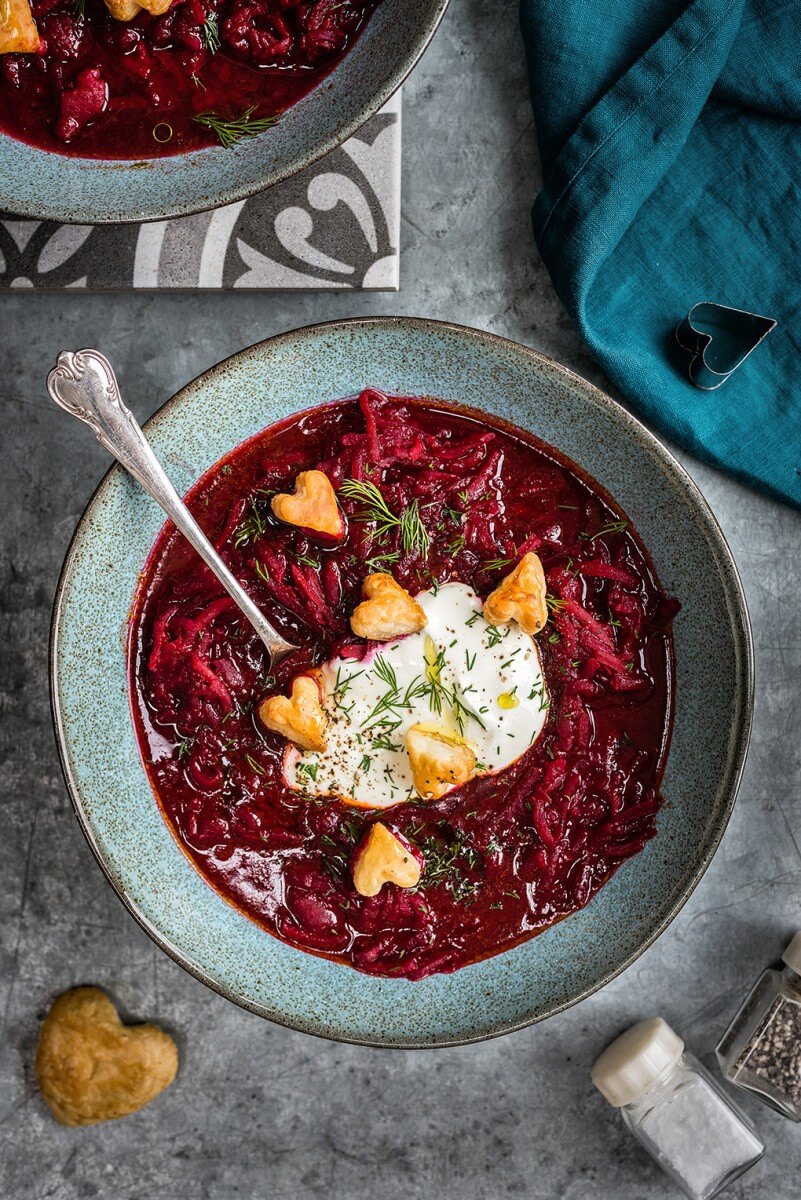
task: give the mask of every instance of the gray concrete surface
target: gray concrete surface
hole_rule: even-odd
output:
[[[709,1064],[718,1034],[750,980],[779,952],[785,935],[800,925],[801,756],[796,721],[801,642],[798,627],[800,518],[691,461],[686,463],[718,514],[742,571],[754,621],[758,684],[755,736],[738,806],[722,847],[697,892],[666,934],[622,978],[577,1008],[533,1029],[483,1045],[436,1052],[379,1052],[321,1042],[263,1023],[203,988],[153,946],[108,889],[74,821],[57,763],[48,711],[46,653],[51,598],[69,535],[108,460],[83,430],[53,409],[43,389],[44,374],[59,349],[94,343],[114,358],[131,404],[143,418],[189,378],[238,348],[280,330],[333,316],[387,311],[451,317],[519,339],[603,382],[560,309],[531,242],[528,211],[539,180],[513,0],[454,0],[443,28],[406,90],[402,291],[397,297],[332,295],[115,297],[21,295],[0,297],[1,532],[0,969],[5,1021],[0,1059],[0,1195],[5,1200],[156,1200],[312,1200],[480,1200],[510,1197],[660,1199],[676,1194],[589,1087],[588,1070],[595,1054],[627,1021],[662,1012]],[[158,1020],[177,1033],[183,1052],[179,1079],[157,1102],[133,1118],[83,1131],[63,1130],[51,1120],[34,1086],[32,1064],[39,1020],[54,993],[82,981],[105,985],[131,1014]],[[745,1102],[768,1143],[766,1158],[728,1194],[757,1200],[793,1200],[799,1193],[801,1130],[755,1103]]]

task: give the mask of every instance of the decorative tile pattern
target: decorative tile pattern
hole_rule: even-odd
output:
[[[93,291],[141,289],[158,290],[245,289],[249,290],[338,289],[398,290],[399,262],[401,112],[399,93],[354,136],[319,162],[280,185],[247,200],[193,216],[139,225],[83,226],[21,220],[10,216],[0,217],[0,290],[27,288],[53,290],[81,288]]]

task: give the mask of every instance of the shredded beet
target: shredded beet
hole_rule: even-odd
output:
[[[170,155],[218,143],[216,131],[192,119],[207,112],[227,123],[250,111],[250,122],[279,115],[315,87],[347,52],[379,0],[175,0],[165,14],[154,16],[143,10],[130,21],[114,20],[101,0],[32,0],[32,10],[42,38],[41,53],[0,56],[0,131],[45,149],[97,158],[140,159]]]
[[[207,570],[170,525],[161,534],[147,565],[131,622],[130,667],[135,720],[142,753],[164,814],[194,862],[216,888],[271,933],[307,950],[337,958],[369,973],[417,978],[452,970],[516,944],[586,904],[619,865],[654,836],[661,798],[658,789],[669,738],[672,696],[672,620],[678,606],[664,595],[637,535],[598,487],[551,448],[460,412],[366,390],[359,398],[312,410],[259,434],[203,478],[190,495],[190,505],[236,575],[298,648],[268,677],[263,647]],[[386,568],[413,594],[439,581],[460,580],[486,596],[528,549],[539,552],[549,584],[551,619],[538,639],[552,702],[544,732],[527,754],[498,775],[477,778],[438,801],[400,804],[380,817],[426,861],[421,884],[411,891],[386,884],[377,897],[361,898],[353,888],[348,863],[374,814],[331,800],[311,800],[285,787],[282,776],[283,740],[262,730],[253,710],[266,694],[285,690],[297,671],[338,654],[358,661],[366,651],[347,624],[369,571]],[[344,542],[331,547],[273,519],[268,500],[277,491],[291,490],[298,470],[324,470],[338,488],[345,479],[371,480],[397,515],[415,501],[431,545],[404,549],[396,529],[378,539],[355,501],[339,497],[348,522]]]

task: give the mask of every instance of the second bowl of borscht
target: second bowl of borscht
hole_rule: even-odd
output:
[[[62,575],[54,616],[52,680],[57,736],[75,808],[102,866],[130,910],[170,955],[229,998],[275,1020],[321,1035],[377,1045],[440,1045],[486,1037],[538,1020],[584,997],[626,967],[672,919],[706,868],[728,820],[747,746],[751,704],[751,653],[747,614],[732,559],[708,507],[668,451],[616,403],[567,370],[516,344],[461,327],[408,319],[373,319],[302,329],[251,348],[190,384],[150,420],[148,434],[226,564],[296,649],[273,667],[258,637],[185,541],[117,467],[108,474],[79,526]]]
[[[385,104],[421,55],[443,15],[446,0],[146,0],[9,0],[0,13],[0,209],[26,217],[84,223],[143,221],[193,213],[231,203],[289,177],[342,143]]]

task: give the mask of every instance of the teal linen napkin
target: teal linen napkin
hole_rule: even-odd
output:
[[[801,0],[660,0],[521,0],[522,23],[545,184],[533,207],[535,237],[558,294],[605,373],[635,410],[689,451],[781,499],[801,507],[801,295]],[[713,301],[776,318],[778,327],[718,391],[697,390],[687,379],[688,357],[675,345],[674,328],[697,301]]]

